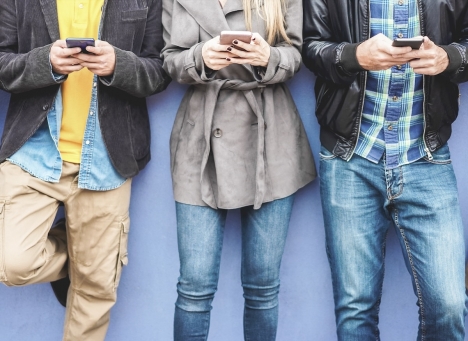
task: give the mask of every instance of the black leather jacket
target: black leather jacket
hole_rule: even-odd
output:
[[[315,86],[316,100],[316,115],[321,128],[320,138],[322,145],[335,155],[347,160],[352,157],[359,134],[367,75],[356,60],[356,49],[359,43],[368,39],[370,34],[369,19],[369,0],[304,0],[304,34],[303,57],[305,65],[318,76]],[[427,36],[447,52],[450,60],[447,70],[436,76],[424,76],[424,117],[425,121],[424,140],[428,155],[446,143],[451,134],[451,124],[458,116],[459,92],[457,84],[468,80],[467,52],[468,40],[468,2],[464,0],[418,0],[421,26],[421,34]]]
[[[137,174],[150,160],[150,127],[145,97],[165,89],[170,80],[162,68],[160,53],[164,43],[162,37],[162,0],[106,0],[104,6],[101,31],[101,38],[115,47],[116,65],[113,77],[100,80],[98,87],[99,120],[104,141],[113,165],[122,176],[128,178]],[[12,93],[3,133],[0,154],[0,163],[13,154],[32,136],[45,120],[59,90],[61,82],[56,82],[52,75],[49,56],[52,43],[59,39],[59,31],[56,0],[29,1],[25,0],[0,0],[0,89]]]

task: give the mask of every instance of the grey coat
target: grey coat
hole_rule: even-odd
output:
[[[224,8],[219,5],[218,0],[163,0],[163,19],[165,46],[163,52],[165,69],[173,79],[181,83],[191,85],[184,97],[177,113],[171,136],[171,167],[175,200],[182,203],[228,209],[252,205],[257,209],[264,203],[291,195],[316,177],[315,166],[306,134],[302,122],[290,93],[284,82],[292,77],[299,69],[301,61],[302,27],[302,0],[290,0],[286,16],[287,32],[293,44],[279,42],[272,49],[267,69],[248,65],[232,65],[219,71],[207,71],[202,58],[202,47],[204,42],[220,34],[221,30],[246,30],[243,11],[242,0],[228,0]],[[265,35],[264,21],[252,10],[253,31]]]

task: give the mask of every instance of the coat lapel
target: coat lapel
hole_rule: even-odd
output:
[[[227,1],[223,9],[224,14],[226,15],[232,12],[238,11],[242,11],[243,9],[243,1],[241,0],[227,0]]]
[[[184,7],[186,11],[190,14],[205,31],[213,37],[218,36],[222,30],[230,30],[229,25],[228,25],[222,8],[217,0],[177,0],[180,5]],[[239,0],[231,0],[234,1],[241,1]]]
[[[56,0],[40,0],[40,2],[47,27],[50,37],[53,42],[60,39],[59,27],[58,20],[57,7]]]

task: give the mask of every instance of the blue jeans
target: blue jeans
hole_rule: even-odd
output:
[[[177,287],[178,297],[176,303],[174,323],[174,341],[196,341],[207,340],[210,321],[211,302],[217,289],[224,229],[227,211],[220,209],[216,210],[209,207],[197,206],[176,203],[180,265],[180,275]],[[280,283],[279,278],[280,266],[285,244],[294,197],[290,196],[286,198],[263,204],[259,210],[254,210],[252,206],[241,208],[242,238],[242,263],[241,276],[245,299],[244,314],[244,339],[250,341],[275,341],[278,318],[278,295]]]
[[[395,227],[402,249],[407,268],[411,276],[419,310],[419,323],[418,341],[453,341],[464,340],[465,293],[464,280],[464,264],[465,250],[462,224],[455,177],[451,163],[449,150],[447,144],[434,153],[431,161],[426,158],[394,169],[386,169],[384,157],[377,165],[356,155],[348,162],[336,157],[322,147],[320,167],[322,201],[326,236],[326,245],[332,276],[338,339],[346,341],[379,341],[378,314],[383,282],[386,235],[391,224]]]

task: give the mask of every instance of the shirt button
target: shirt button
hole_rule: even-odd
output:
[[[401,70],[402,68],[402,66],[400,65],[398,65],[396,66],[398,70]]]
[[[222,130],[218,128],[216,128],[213,133],[213,136],[217,138],[220,138],[222,135]]]
[[[397,96],[393,96],[392,99],[394,101],[398,101],[399,98]]]
[[[87,144],[85,145],[89,145],[90,143],[90,141],[88,139],[85,143]]]
[[[97,85],[97,83],[95,81],[93,84],[94,89]]]
[[[79,4],[78,6],[79,8],[83,8],[85,6],[83,4]]]
[[[403,38],[403,33],[399,32],[397,36],[399,37],[397,38]]]
[[[399,2],[398,0],[398,5],[402,6],[404,4],[405,3],[401,0]]]
[[[48,110],[49,106],[50,105],[45,104],[47,105],[43,105],[42,109],[45,111],[46,110]]]
[[[391,125],[389,125],[388,128],[388,130],[391,130],[389,131],[393,130],[393,126]]]
[[[92,110],[90,113],[91,117],[94,113]]]

